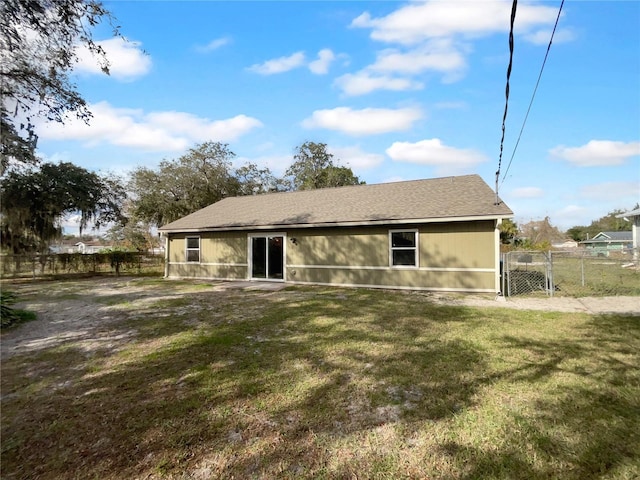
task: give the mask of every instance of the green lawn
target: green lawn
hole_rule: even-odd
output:
[[[23,288],[29,298],[51,303],[67,298],[95,299],[95,310],[120,318],[108,328],[127,340],[92,349],[72,340],[34,354],[14,356],[2,363],[2,478],[83,479],[167,478],[186,479],[231,478],[458,479],[636,479],[640,477],[640,317],[609,316],[436,306],[423,294],[335,288],[290,288],[280,292],[214,291],[207,285],[146,279],[129,282],[138,288],[137,295],[125,295],[117,289],[94,297],[84,282],[43,283]]]

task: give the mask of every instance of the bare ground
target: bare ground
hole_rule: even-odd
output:
[[[22,302],[16,307],[36,312],[37,320],[30,322],[28,328],[15,328],[2,333],[1,338],[0,358],[5,359],[17,354],[43,350],[72,340],[89,355],[97,349],[117,349],[135,334],[135,330],[125,331],[115,327],[115,323],[126,320],[129,314],[120,305],[111,305],[100,302],[100,298],[116,295],[137,302],[139,306],[165,298],[169,299],[181,297],[185,292],[176,292],[173,283],[151,287],[138,285],[130,277],[83,279],[83,294],[65,293],[65,287],[52,286],[61,293],[46,302],[35,300]],[[621,314],[640,315],[640,297],[585,297],[581,298],[563,297],[515,297],[507,299],[485,295],[422,294],[435,303],[443,305],[586,313],[591,314]],[[270,296],[283,289],[286,285],[274,283],[227,282],[213,282],[211,289],[216,291],[259,290]],[[11,287],[16,293],[23,294],[47,288],[47,281],[36,284],[15,285]],[[283,292],[278,295],[286,295],[292,292]]]

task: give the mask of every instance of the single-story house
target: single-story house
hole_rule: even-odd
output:
[[[75,244],[76,252],[84,254],[91,254],[98,253],[106,249],[110,249],[113,247],[110,245],[105,245],[98,241],[80,241]]]
[[[552,248],[555,249],[563,250],[574,249],[578,247],[579,243],[576,241],[572,239],[566,239],[564,240],[552,243]]]
[[[579,243],[586,248],[586,250],[594,255],[607,256],[612,252],[622,252],[633,247],[633,242],[632,231],[603,231],[605,232],[600,232],[592,238]]]
[[[54,244],[49,246],[49,252],[53,254],[73,253],[77,252],[77,249],[75,240],[61,240]]]
[[[165,239],[166,277],[232,280],[260,280],[292,283],[443,291],[500,292],[499,227],[503,219],[514,217],[513,213],[477,174],[442,178],[226,198],[189,215],[163,226],[159,230]]]

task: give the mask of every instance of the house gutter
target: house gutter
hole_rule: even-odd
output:
[[[233,225],[214,227],[158,229],[164,233],[190,233],[209,232],[232,231],[258,230],[291,229],[316,228],[347,227],[370,226],[399,225],[407,225],[429,223],[440,223],[485,220],[493,220],[501,222],[505,219],[513,218],[513,214],[504,214],[506,215],[480,216],[446,217],[408,219],[392,220],[379,220],[348,222],[329,222],[290,224],[253,225],[249,224],[241,225]]]

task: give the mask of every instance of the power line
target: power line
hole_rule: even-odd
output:
[[[498,204],[498,183],[500,174],[505,136],[506,122],[508,107],[510,85],[509,84],[513,61],[514,39],[514,27],[517,5],[517,0],[513,0],[511,12],[509,40],[509,46],[510,54],[506,77],[505,98],[505,106],[502,123],[502,135],[500,145],[498,168],[496,172],[496,204]]]
[[[563,7],[564,0],[561,0],[561,2],[556,20],[541,68],[524,120],[521,128],[519,134],[506,170],[500,184],[504,183],[513,160],[529,115],[542,75],[549,53]]]

